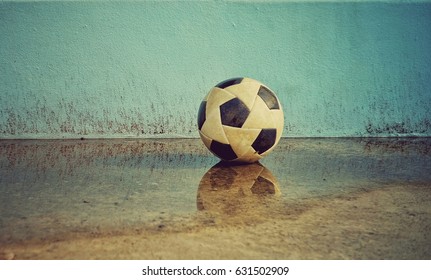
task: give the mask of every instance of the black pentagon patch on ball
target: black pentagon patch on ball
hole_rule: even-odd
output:
[[[222,124],[225,125],[235,127],[242,127],[242,126],[246,120],[250,112],[246,105],[240,100],[237,98],[233,98],[220,106],[220,111]]]
[[[280,109],[280,107],[277,99],[275,95],[272,91],[267,88],[263,86],[261,86],[258,92],[258,94],[266,104],[267,105],[269,109]]]
[[[243,79],[242,77],[238,78],[234,78],[226,80],[221,82],[214,87],[217,87],[223,89],[233,85],[241,83]]]
[[[253,194],[262,195],[275,194],[275,187],[273,183],[265,178],[259,176],[255,181],[252,187],[251,186],[251,191]]]
[[[199,130],[201,129],[206,119],[206,106],[207,102],[206,101],[202,101],[204,102],[201,102],[198,113],[198,126]]]
[[[210,150],[214,153],[220,158],[227,161],[233,160],[237,158],[237,156],[229,144],[224,144],[214,140],[213,139],[210,146]]]
[[[262,130],[257,137],[253,143],[252,146],[260,155],[269,149],[275,144],[276,136],[276,129],[262,129]]]

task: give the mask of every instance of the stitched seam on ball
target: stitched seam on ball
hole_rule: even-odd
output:
[[[249,109],[251,111],[255,104],[256,100],[256,99],[258,96],[257,91],[256,94],[253,100],[253,102]],[[246,82],[242,81],[240,84],[236,84],[239,85],[251,84],[254,82],[250,81]],[[240,99],[241,100],[237,95],[228,90],[228,88],[224,88],[226,89],[222,89],[224,90]],[[262,85],[260,82],[256,82],[258,83]]]

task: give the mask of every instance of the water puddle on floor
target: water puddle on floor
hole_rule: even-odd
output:
[[[338,139],[282,139],[274,152],[256,164],[235,166],[222,164],[208,152],[199,139],[93,140],[0,140],[0,245],[11,245],[29,242],[40,242],[88,236],[95,237],[126,232],[184,232],[209,227],[229,228],[252,226],[261,223],[299,217],[312,204],[324,203],[328,199],[352,197],[392,186],[419,186],[429,193],[431,186],[431,138],[406,138]],[[430,206],[424,206],[426,215]]]

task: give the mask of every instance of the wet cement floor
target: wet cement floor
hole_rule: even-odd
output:
[[[315,139],[282,139],[274,152],[256,164],[237,166],[223,166],[208,152],[199,139],[121,140],[64,140],[0,141],[0,259],[431,259],[431,138]]]

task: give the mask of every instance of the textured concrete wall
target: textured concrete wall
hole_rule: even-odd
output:
[[[383,136],[406,135],[431,136],[431,3],[426,1],[369,2],[365,1],[353,2],[227,1],[162,1],[8,2],[0,3],[0,138],[127,137],[180,136],[197,137],[196,116],[200,101],[212,86],[224,79],[239,76],[248,76],[264,82],[277,93],[285,110],[285,136]]]

